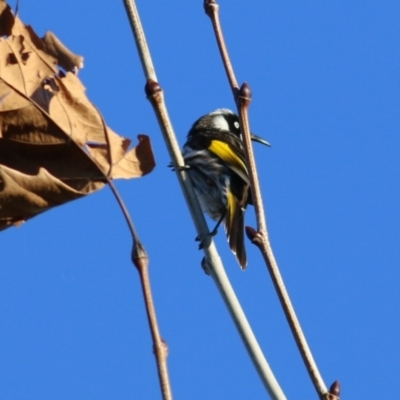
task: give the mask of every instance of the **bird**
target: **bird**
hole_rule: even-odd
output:
[[[239,118],[237,114],[226,108],[219,108],[197,119],[189,131],[182,152],[187,171],[199,201],[202,211],[218,223],[210,233],[213,237],[217,232],[218,228],[223,221],[224,223],[228,243],[240,266],[244,270],[247,265],[247,258],[244,240],[244,215],[247,205],[252,204],[249,176],[245,157]],[[270,146],[267,141],[251,133],[251,140]]]

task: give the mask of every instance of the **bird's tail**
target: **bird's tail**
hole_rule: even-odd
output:
[[[230,248],[235,255],[241,268],[244,270],[247,266],[247,259],[245,246],[244,241],[244,211],[233,194],[230,192],[228,195],[227,208],[227,212],[225,222],[226,233]]]

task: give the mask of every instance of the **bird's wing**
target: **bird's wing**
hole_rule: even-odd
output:
[[[230,189],[227,194],[227,211],[225,219],[225,227],[230,248],[235,255],[242,269],[245,269],[247,265],[247,260],[244,242],[244,214],[243,209],[247,202],[247,191],[243,191],[243,196],[246,192],[245,198],[239,197]],[[224,141],[216,139],[212,139],[207,149],[226,163],[226,165],[242,179],[246,183],[239,185],[243,188],[249,184],[248,173],[241,146],[236,151],[234,146]]]
[[[239,176],[243,179],[243,181],[249,184],[248,172],[242,152],[238,153],[230,144],[224,141],[217,139],[212,139],[209,145],[208,150],[217,156],[224,161],[227,166]]]

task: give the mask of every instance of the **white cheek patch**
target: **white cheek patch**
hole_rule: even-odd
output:
[[[229,125],[225,118],[221,115],[215,115],[212,119],[213,127],[219,130],[228,131],[229,131]]]

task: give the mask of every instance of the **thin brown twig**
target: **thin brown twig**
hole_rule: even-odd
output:
[[[144,300],[151,333],[153,341],[153,346],[161,389],[164,400],[172,400],[172,395],[168,371],[167,362],[168,349],[166,343],[161,336],[157,320],[150,282],[149,269],[149,259],[145,248],[140,240],[135,227],[125,204],[113,182],[109,177],[105,177],[122,211],[130,231],[133,239],[132,256],[132,261],[136,267],[139,273]]]
[[[248,84],[243,84],[239,91],[238,86],[229,57],[222,32],[219,19],[219,7],[215,0],[205,0],[204,5],[207,14],[211,19],[221,56],[231,89],[234,95],[238,110],[242,132],[246,159],[249,171],[252,196],[257,220],[257,232],[251,228],[247,228],[246,232],[254,244],[256,244],[262,253],[268,268],[282,306],[300,352],[311,379],[318,394],[321,399],[339,398],[340,390],[338,382],[333,384],[329,393],[324,382],[313,357],[297,317],[280,273],[269,239],[257,170],[252,147],[248,116],[248,109],[251,99],[251,92]]]
[[[224,39],[219,18],[219,6],[215,0],[204,0],[204,8],[206,13],[210,18],[212,23],[218,46],[223,62],[224,67],[235,99],[237,97],[239,88],[233,69]]]
[[[145,250],[140,242],[136,242],[132,256],[132,259],[140,274],[141,284],[146,306],[146,310],[152,335],[155,356],[156,356],[159,380],[160,382],[162,395],[164,400],[172,400],[172,395],[167,364],[168,348],[167,344],[161,337],[156,316],[148,269],[149,261],[147,254]]]

